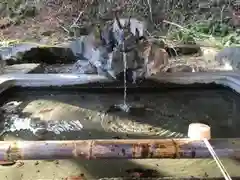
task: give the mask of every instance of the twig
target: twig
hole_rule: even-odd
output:
[[[81,11],[78,16],[77,18],[70,27],[71,28],[76,25],[79,20],[83,14],[85,12]]]
[[[64,26],[60,25],[61,28],[69,34],[71,32],[64,27]]]
[[[167,21],[168,20],[163,20],[164,23],[170,24],[175,26],[181,29],[183,29],[189,31],[189,30],[180,25],[173,22]]]
[[[58,23],[61,28],[69,34],[71,32],[69,30],[64,27],[64,26],[60,24],[61,20],[59,18],[55,18],[60,22]]]
[[[225,8],[225,6],[224,4],[221,10],[221,23],[222,25],[223,17],[223,12]]]
[[[191,48],[196,49],[194,48],[208,47],[216,47],[212,45],[197,44],[175,44],[174,47],[177,48]]]
[[[150,21],[153,22],[153,18],[152,9],[152,1],[151,0],[147,0],[148,5],[149,9]]]

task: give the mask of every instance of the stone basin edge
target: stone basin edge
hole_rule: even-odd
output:
[[[101,83],[114,82],[114,80],[100,75],[75,74],[21,74],[18,73],[14,74],[6,74],[0,76],[0,93],[7,89],[11,87],[17,86],[24,87],[41,87],[56,86],[79,85],[91,83]],[[240,72],[230,72],[224,71],[226,72],[197,72],[193,73],[189,72],[189,73],[184,72],[172,73],[160,73],[151,77],[147,78],[147,79],[165,83],[173,83],[183,85],[187,85],[197,83],[208,84],[213,83],[229,87],[230,88],[240,94]]]

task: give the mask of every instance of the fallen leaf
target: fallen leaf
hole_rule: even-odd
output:
[[[83,180],[81,176],[69,176],[71,177],[67,177],[66,180]]]
[[[39,111],[39,113],[45,113],[49,112],[53,110],[53,108],[48,108],[50,109],[44,109]]]
[[[20,161],[18,161],[16,165],[17,168],[19,168],[23,166],[24,164],[24,162]]]

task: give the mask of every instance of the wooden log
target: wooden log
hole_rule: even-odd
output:
[[[0,142],[0,161],[7,160],[5,161],[47,159],[69,159],[73,158],[92,159],[136,159],[159,158],[211,158],[211,155],[202,140],[180,139],[161,139],[157,140],[153,139],[145,140],[134,139],[130,140],[126,139],[126,140],[120,139],[122,140],[88,140],[66,141],[4,141]],[[240,158],[240,139],[213,139],[209,141],[212,146],[219,157],[223,157]]]

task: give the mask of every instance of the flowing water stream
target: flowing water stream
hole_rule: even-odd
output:
[[[123,84],[124,82],[123,103],[121,104],[116,104],[114,108],[122,110],[124,112],[129,112],[131,107],[130,106],[127,102],[127,55],[125,51],[121,52],[123,53],[123,60],[122,58],[123,64],[123,77],[124,75],[123,82],[124,80]],[[123,41],[122,43],[123,47],[123,51],[125,49],[125,45]]]
[[[126,77],[127,63],[127,56],[126,52],[123,51],[123,57],[124,71],[124,95],[123,99],[124,97],[123,102],[124,100],[123,105],[123,107],[122,107],[124,111],[128,111],[128,107],[129,108],[127,104],[127,82]],[[123,42],[123,49],[125,49],[124,44]]]

